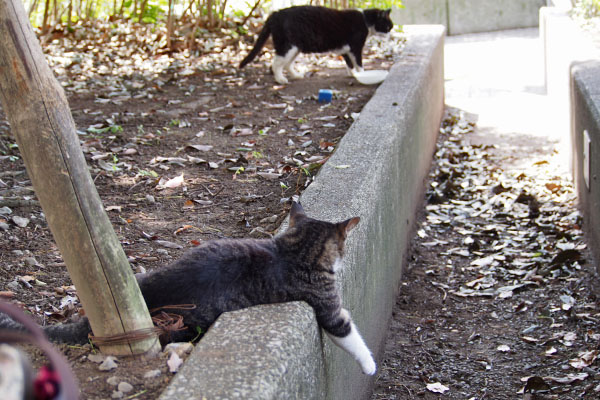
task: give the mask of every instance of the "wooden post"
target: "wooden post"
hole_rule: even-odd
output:
[[[39,43],[28,20],[21,0],[0,0],[0,99],[23,158],[29,175],[52,232],[91,324],[94,335],[104,337],[153,327],[147,308],[123,250],[102,205],[88,170],[65,94],[46,62]],[[101,348],[103,352],[116,355],[154,354],[160,349],[158,339],[154,336],[126,344],[106,345]]]

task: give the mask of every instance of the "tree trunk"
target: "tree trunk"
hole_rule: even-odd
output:
[[[225,11],[227,4],[227,0],[220,0],[222,1],[218,16],[219,20],[218,27],[221,28],[223,24],[225,15]]]
[[[47,23],[48,15],[50,4],[50,0],[46,0],[45,3],[43,18],[42,23],[42,34],[45,34],[47,31]]]
[[[174,0],[169,0],[168,4],[168,8],[167,29],[167,48],[172,51],[172,38],[171,40],[173,33],[173,12]]]
[[[195,2],[195,0],[192,0],[189,7],[191,16],[191,18],[195,19],[191,30],[188,39],[187,47],[190,52],[196,49],[196,43],[195,34],[197,30],[201,20],[202,16],[201,0],[198,0],[197,16],[194,15],[191,4]]]
[[[0,99],[46,218],[90,322],[94,335],[104,337],[153,327],[145,303],[122,248],[106,214],[87,168],[65,94],[46,62],[39,43],[29,23],[21,0],[0,0]],[[153,354],[159,350],[158,339],[154,335],[138,340],[130,340],[128,344],[111,344],[100,347],[103,352],[118,355]]]
[[[53,19],[54,21],[53,26],[56,26],[58,23],[58,0],[53,0]]]
[[[38,4],[38,0],[34,0],[31,4],[30,8],[29,9],[28,16],[31,17],[31,15],[37,8]]]
[[[67,27],[70,33],[71,28],[72,18],[73,4],[73,0],[69,0],[68,10],[67,21]]]
[[[142,22],[143,17],[144,17],[147,6],[147,0],[143,0],[142,5],[141,3],[138,19],[139,22]]]
[[[206,3],[207,14],[208,18],[208,22],[207,24],[209,28],[213,28],[214,26],[213,4],[213,0],[207,0]]]

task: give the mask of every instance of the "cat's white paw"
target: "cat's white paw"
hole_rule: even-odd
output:
[[[361,361],[361,367],[364,374],[369,375],[374,375],[376,372],[376,364],[372,357],[367,358],[369,359],[365,359]]]
[[[298,79],[302,79],[304,78],[304,74],[296,71],[294,70],[290,70],[288,71],[291,78],[296,80]]]
[[[288,83],[288,79],[283,76],[284,75],[279,75],[279,77],[276,73],[275,77],[274,77],[276,82],[283,85]]]

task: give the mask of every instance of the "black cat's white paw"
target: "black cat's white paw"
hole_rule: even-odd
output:
[[[290,69],[289,68],[288,73],[291,79],[297,80],[302,79],[304,78],[304,74],[299,72],[294,69]]]

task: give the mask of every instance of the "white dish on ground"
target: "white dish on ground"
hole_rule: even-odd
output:
[[[352,74],[356,80],[362,84],[366,85],[370,85],[377,84],[385,80],[389,72],[385,70],[371,70],[367,71],[358,72],[352,71]]]

